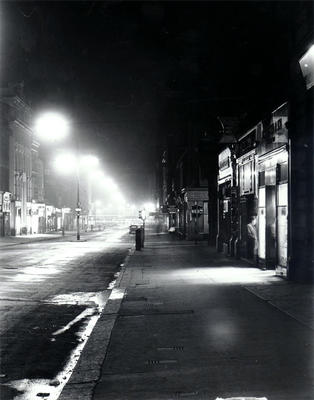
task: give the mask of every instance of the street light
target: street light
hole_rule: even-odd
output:
[[[56,112],[49,112],[41,113],[35,121],[34,128],[35,133],[38,137],[51,142],[58,141],[64,138],[68,135],[70,126],[66,118],[62,115]]]
[[[34,121],[33,128],[34,133],[40,141],[49,142],[49,143],[60,141],[68,135],[69,131],[69,122],[64,116],[57,112],[51,111],[46,111],[46,112],[39,114]],[[64,221],[62,215],[62,234],[64,234]]]

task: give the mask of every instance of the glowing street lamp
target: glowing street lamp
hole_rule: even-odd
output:
[[[69,128],[70,128],[68,120],[62,115],[56,112],[49,112],[41,113],[35,121],[34,128],[34,132],[39,138],[49,142],[53,142],[58,141],[65,138],[69,133]]]

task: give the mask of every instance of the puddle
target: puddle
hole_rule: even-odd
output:
[[[13,381],[5,385],[13,388],[24,393],[22,393],[14,397],[14,400],[35,400],[36,398],[46,400],[57,400],[70,377],[83,349],[97,322],[99,315],[92,315],[90,318],[86,327],[82,331],[77,333],[77,336],[82,340],[72,352],[64,368],[53,380],[39,379],[34,380],[28,379]]]
[[[62,328],[52,333],[53,336],[56,336],[61,334],[68,330],[74,325],[81,320],[95,314],[95,312],[94,308],[87,308],[75,318]]]
[[[54,296],[44,302],[51,304],[66,305],[95,306],[99,308],[104,307],[106,303],[109,296],[109,291],[105,291],[98,292],[76,292],[67,294],[63,294]]]
[[[51,341],[55,341],[55,336],[60,335],[69,329],[80,320],[85,319],[87,323],[76,334],[79,342],[75,349],[73,349],[65,366],[61,372],[52,380],[42,379],[25,379],[13,381],[3,384],[17,390],[22,393],[14,397],[14,400],[33,400],[37,399],[50,400],[57,400],[70,377],[81,354],[108,300],[110,293],[108,290],[101,292],[79,292],[54,296],[45,302],[50,304],[65,305],[87,305],[87,308],[65,326],[54,332]]]

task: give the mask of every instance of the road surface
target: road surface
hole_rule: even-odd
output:
[[[0,268],[0,306],[1,316],[0,333],[1,337],[0,396],[1,400],[45,398],[52,400],[56,398],[69,377],[78,358],[109,296],[115,280],[131,246],[131,238],[127,233],[126,228],[112,228],[104,232],[85,235],[79,243],[72,237],[11,246],[2,246]]]

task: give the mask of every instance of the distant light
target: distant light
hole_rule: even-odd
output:
[[[99,162],[99,160],[96,156],[92,155],[85,155],[87,156],[82,156],[80,159],[80,165],[87,167],[94,167],[98,166]]]
[[[125,204],[125,200],[122,194],[118,191],[117,190],[114,194],[113,192],[113,200],[116,202],[114,203],[120,206]]]
[[[46,112],[41,114],[35,122],[34,129],[36,135],[43,140],[52,142],[54,141],[58,141],[62,139],[68,135],[69,131],[69,123],[65,117],[58,113],[54,112]]]
[[[118,190],[117,184],[110,178],[108,177],[106,177],[103,181],[104,184],[106,189],[108,189],[110,191],[114,191]]]
[[[304,65],[305,68],[308,68],[308,64],[306,62]]]
[[[155,206],[152,202],[148,202],[144,204],[143,207],[147,212],[154,212],[156,210]]]
[[[69,174],[76,170],[78,165],[77,164],[77,160],[73,153],[65,153],[58,155],[55,160],[54,163],[55,168],[60,172],[65,174]]]
[[[105,176],[103,171],[99,170],[91,170],[89,173],[89,178],[90,178],[95,181],[100,182],[104,180],[105,180]]]

